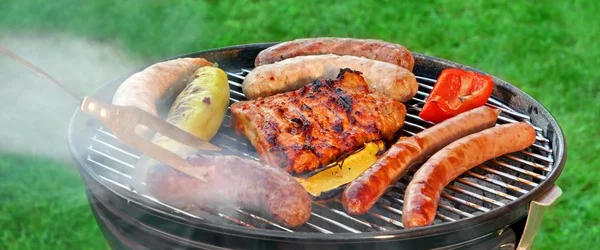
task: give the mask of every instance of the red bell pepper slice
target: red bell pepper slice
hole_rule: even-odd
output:
[[[437,80],[430,95],[427,99],[423,108],[419,115],[423,119],[434,123],[438,123],[466,111],[476,108],[485,104],[493,91],[494,85],[492,77],[474,72],[456,68],[450,68],[442,71]]]

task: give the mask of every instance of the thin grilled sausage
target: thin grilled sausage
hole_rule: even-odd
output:
[[[375,91],[393,98],[402,102],[408,101],[417,93],[418,85],[415,76],[409,70],[393,64],[354,56],[341,56],[331,54],[327,55],[321,55],[301,56],[288,59],[272,64],[260,66],[251,71],[245,78],[242,87],[244,93],[248,99],[256,99],[260,97],[265,97],[284,92],[296,90],[307,84],[319,79],[335,79],[342,68],[349,68],[356,71],[360,71],[371,89]]]
[[[302,225],[310,218],[311,210],[311,202],[309,196],[300,183],[295,180],[292,176],[280,169],[263,165],[255,161],[232,156],[193,156],[187,159],[198,170],[205,174],[206,183],[161,164],[151,166],[146,176],[147,189],[160,200],[175,207],[184,208],[191,206],[210,206],[221,205],[231,207],[242,207],[261,212],[287,227],[296,227]]]
[[[314,38],[298,39],[291,41],[280,43],[270,47],[260,52],[255,59],[255,67],[276,62],[286,59],[299,56],[328,54],[345,55],[351,55],[391,63],[412,71],[414,66],[414,59],[411,52],[403,46],[385,41],[372,39],[341,38],[328,37]]]
[[[454,141],[460,138],[483,130],[491,127],[495,124],[499,114],[499,110],[483,106],[461,114],[440,123],[422,131],[411,137],[402,137],[372,166],[359,177],[349,184],[345,189],[342,196],[342,203],[347,212],[351,214],[365,214],[385,192],[387,188],[395,184],[400,178],[406,174],[411,167],[424,161],[437,151]]]
[[[438,203],[443,188],[460,175],[472,168],[486,161],[505,154],[525,149],[535,142],[536,134],[534,128],[528,123],[520,122],[497,126],[471,135],[455,141],[432,156],[416,173],[406,189],[404,200],[402,221],[405,228],[411,228],[429,225],[434,221]]]

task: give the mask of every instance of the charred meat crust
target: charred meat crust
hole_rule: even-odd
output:
[[[364,143],[380,139],[390,141],[403,124],[407,109],[401,102],[370,90],[360,72],[342,68],[336,80],[324,79],[315,81],[296,90],[250,101],[243,101],[231,105],[233,125],[237,132],[247,137],[267,164],[280,167],[292,173],[301,174],[312,171],[335,160],[346,152],[362,147]]]

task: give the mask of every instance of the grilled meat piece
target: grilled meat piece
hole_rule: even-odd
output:
[[[367,84],[359,72],[348,69],[342,69],[336,80],[318,80],[297,90],[255,100],[239,102],[231,105],[232,123],[237,132],[246,136],[267,164],[283,168],[288,172],[298,174],[309,172],[334,161],[342,155],[362,147],[364,143],[379,139],[390,141],[403,124],[407,109],[402,103],[385,95],[370,91]]]
[[[193,205],[206,206],[221,205],[231,207],[239,206],[258,211],[288,227],[296,227],[302,225],[310,218],[311,210],[310,198],[300,183],[283,170],[264,165],[252,160],[231,156],[202,156],[196,155],[188,158],[194,169],[190,170],[206,173],[205,178],[207,182],[203,182],[162,164],[156,164],[150,167],[146,176],[147,189],[160,200],[176,207],[183,208]]]
[[[350,55],[372,59],[397,65],[412,71],[414,66],[414,59],[412,54],[408,49],[403,46],[380,40],[370,39],[345,38],[329,37],[321,37],[319,38],[312,38],[298,39],[291,41],[283,42],[263,50],[256,56],[255,63],[256,67],[277,62],[286,59],[300,56],[311,55],[324,55],[328,54],[343,55]]]
[[[378,201],[381,196],[413,167],[425,161],[432,155],[449,144],[461,138],[494,126],[497,120],[500,110],[483,106],[455,116],[420,132],[410,137],[402,137],[394,144],[368,169],[346,187],[342,196],[342,203],[347,212],[354,215],[366,213]]]

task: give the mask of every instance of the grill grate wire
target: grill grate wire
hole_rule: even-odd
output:
[[[352,216],[345,213],[339,199],[313,202],[313,211],[309,222],[298,228],[290,229],[242,208],[234,208],[224,209],[198,208],[201,212],[195,213],[170,206],[148,195],[141,195],[129,187],[136,163],[140,158],[140,154],[117,141],[116,137],[103,127],[98,127],[91,138],[87,150],[87,160],[88,164],[104,183],[147,202],[160,209],[191,218],[211,222],[292,232],[298,231],[329,234],[338,233],[359,233],[363,232],[400,230],[404,227],[401,222],[404,189],[414,174],[413,169],[378,201],[375,207],[363,216]],[[537,139],[534,145],[520,152],[512,153],[487,162],[467,172],[455,180],[444,189],[434,224],[456,221],[478,215],[508,204],[531,190],[544,180],[552,169],[553,159],[549,140],[543,136],[543,129],[534,126],[537,133]],[[412,135],[434,124],[418,118],[418,114],[434,84],[434,79],[417,76],[419,90],[414,98],[406,104],[408,113],[401,131],[404,135]],[[235,135],[228,126],[230,115],[229,110],[222,126],[212,142],[225,150],[238,155],[258,160],[259,156],[246,138]],[[485,104],[502,110],[498,124],[520,121],[530,122],[530,117],[514,110],[493,97]],[[227,72],[231,91],[230,104],[245,99],[241,89],[243,79],[251,69],[242,69],[238,72]]]

